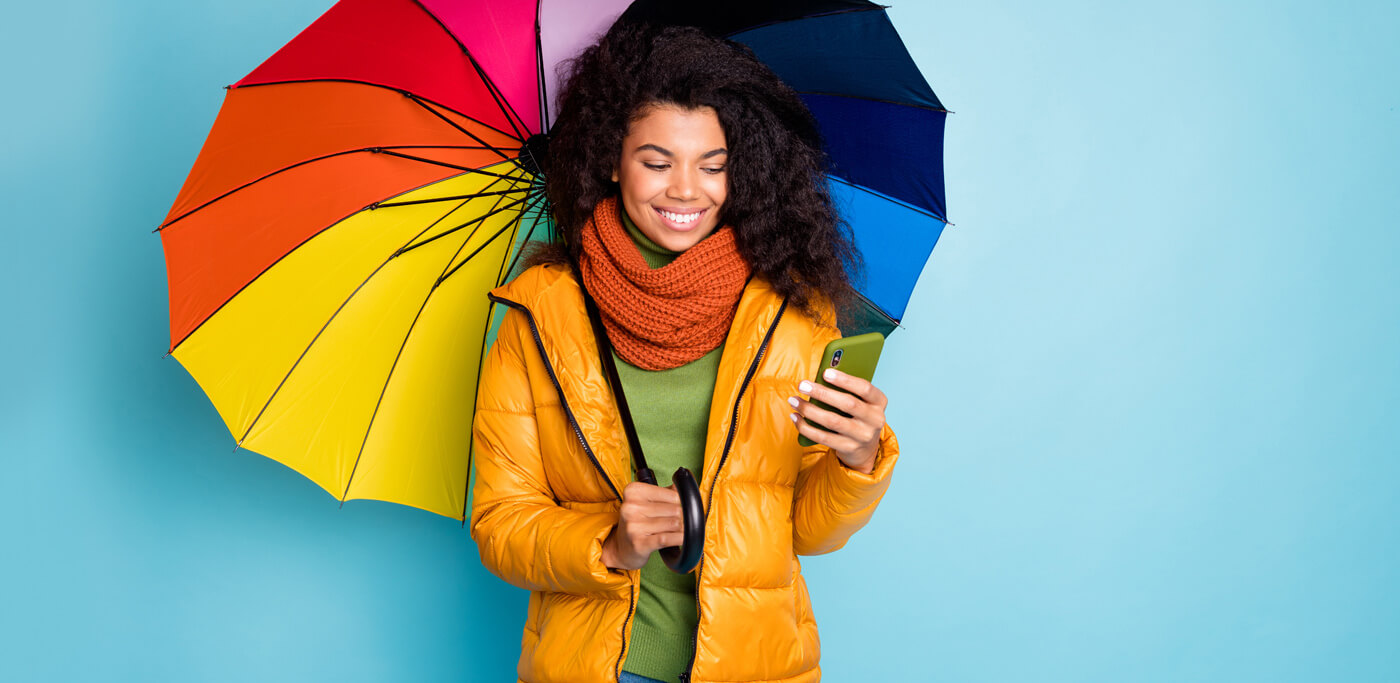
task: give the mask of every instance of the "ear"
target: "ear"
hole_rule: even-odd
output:
[[[619,182],[619,172],[618,168],[614,165],[611,176],[611,182],[615,183]]]

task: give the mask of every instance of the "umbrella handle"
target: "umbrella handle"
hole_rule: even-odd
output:
[[[659,550],[661,558],[672,571],[681,574],[689,573],[699,562],[703,549],[705,526],[705,517],[698,484],[690,470],[680,466],[671,478],[681,499],[683,522],[683,541],[681,545],[663,548]],[[649,468],[644,468],[638,472],[638,480],[656,486],[655,476]]]

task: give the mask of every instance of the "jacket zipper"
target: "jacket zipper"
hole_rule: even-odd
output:
[[[709,514],[714,504],[713,493],[729,451],[732,446],[739,416],[740,403],[765,353],[774,331],[786,308],[788,301],[785,297],[766,333],[755,358],[748,370],[735,400],[730,427],[716,472],[709,491],[710,504],[705,511],[705,521],[707,525]],[[686,670],[680,674],[679,683],[689,683],[692,677],[697,655],[699,620],[692,638],[692,658]],[[700,609],[699,592],[704,563],[702,554],[702,560],[696,571],[696,593],[697,615]]]
[[[601,465],[586,440],[566,400],[562,387],[547,354],[531,311],[523,305],[488,293],[488,299],[514,308],[525,314],[541,357],[558,394],[565,413],[574,432],[585,452],[616,497],[621,502],[622,496]],[[624,621],[622,632],[623,646],[615,666],[615,673],[619,681],[621,668],[626,650],[630,623],[635,611],[636,588],[629,583],[629,612]]]

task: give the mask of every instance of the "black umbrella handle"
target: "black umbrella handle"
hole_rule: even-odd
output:
[[[680,466],[675,472],[672,479],[681,500],[683,523],[683,540],[681,545],[659,549],[660,556],[669,568],[678,574],[687,574],[693,570],[701,558],[704,543],[705,521],[698,483],[689,469]],[[648,468],[645,473],[653,479],[649,483],[655,484],[655,477]],[[643,481],[641,472],[638,472],[639,481]]]

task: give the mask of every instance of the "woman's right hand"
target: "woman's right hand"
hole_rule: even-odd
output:
[[[682,511],[679,495],[674,486],[662,487],[635,481],[624,488],[618,523],[602,545],[602,561],[607,567],[627,570],[643,568],[653,552],[661,548],[681,545],[683,540]]]

